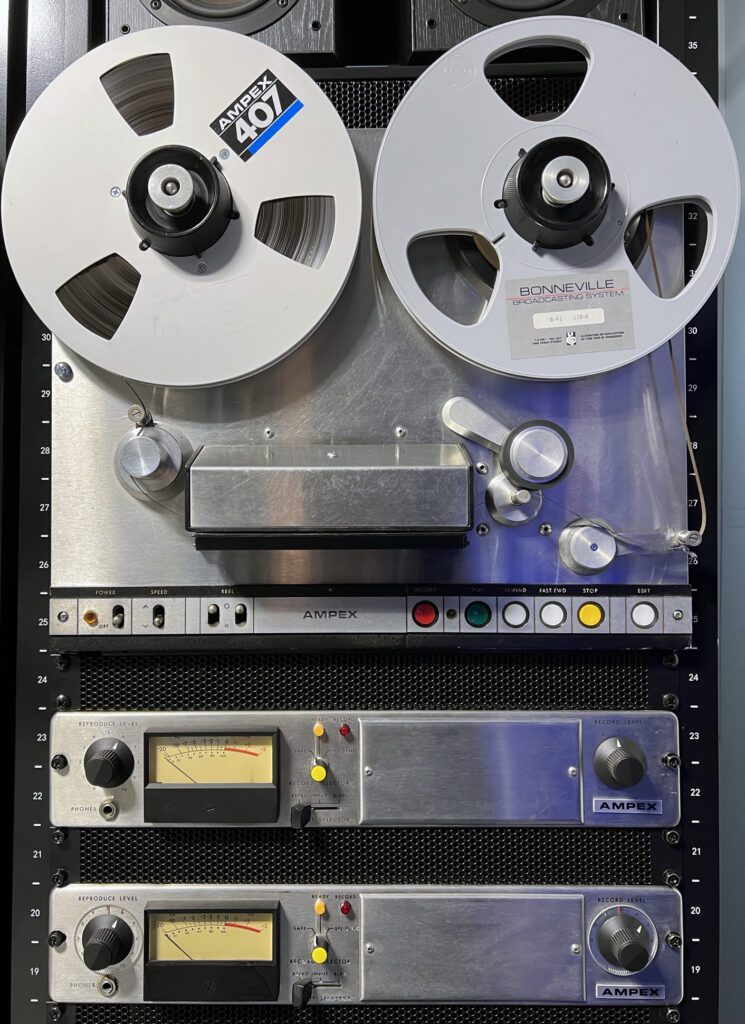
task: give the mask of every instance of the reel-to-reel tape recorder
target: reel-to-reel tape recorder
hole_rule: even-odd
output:
[[[48,84],[29,60],[26,116],[15,135],[3,181],[2,220],[10,264],[26,300],[18,407],[19,629],[13,903],[14,1015],[35,1024],[270,1024],[301,1010],[323,1024],[351,1017],[360,1024],[713,1024],[716,1014],[716,410],[715,293],[738,230],[740,184],[732,142],[714,100],[716,18],[697,0],[681,0],[679,11],[639,0],[416,0],[376,5],[319,0],[110,0],[70,19],[50,59],[62,72]],[[29,47],[38,29],[29,4]]]
[[[30,302],[55,335],[51,634],[61,642],[133,643],[125,637],[230,636],[353,632],[403,638],[456,634],[461,641],[520,645],[569,635],[604,641],[684,643],[691,630],[686,551],[700,540],[687,524],[686,424],[680,415],[685,371],[675,336],[705,303],[726,266],[738,219],[738,172],[729,136],[711,100],[679,63],[641,36],[595,20],[553,17],[510,22],[473,37],[429,68],[409,91],[385,132],[346,129],[322,92],[298,66],[241,34],[185,26],[138,32],[93,51],[62,73],[32,108],[15,142],[5,178],[3,218],[12,266]],[[536,119],[514,109],[488,76],[494,61],[529,45],[567,49],[587,67],[583,83],[561,109]],[[697,220],[702,241],[696,274],[684,274],[683,217]],[[56,153],[53,162],[38,162],[39,138]]]

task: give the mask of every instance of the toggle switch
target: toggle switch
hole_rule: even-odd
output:
[[[317,783],[323,783],[328,778],[328,765],[322,758],[314,758],[310,772],[310,776],[313,781]]]
[[[311,953],[311,958],[314,964],[321,965],[327,963],[329,952],[329,943],[325,936],[317,934],[314,937]]]

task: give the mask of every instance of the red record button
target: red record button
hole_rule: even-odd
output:
[[[415,605],[412,611],[412,617],[415,623],[421,628],[430,628],[436,623],[439,617],[439,612],[437,607],[431,601],[421,601]]]

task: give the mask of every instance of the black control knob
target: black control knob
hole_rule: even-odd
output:
[[[93,786],[104,788],[110,788],[120,786],[128,780],[134,768],[134,757],[128,746],[116,738],[102,738],[94,741],[88,748],[84,756],[84,769],[87,780]]]
[[[122,918],[111,915],[102,914],[94,917],[88,922],[83,931],[82,940],[84,964],[92,971],[103,971],[123,961],[129,954],[134,943],[134,936],[130,927]]]
[[[629,789],[639,784],[645,776],[647,764],[644,752],[634,741],[626,737],[611,737],[600,744],[595,753],[593,764],[596,775],[606,785],[615,789]]]
[[[622,913],[610,916],[601,926],[598,935],[598,948],[603,957],[613,966],[631,973],[639,972],[649,964],[652,953],[652,941],[645,927],[640,921],[628,914]]]

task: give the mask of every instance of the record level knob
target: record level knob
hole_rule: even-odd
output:
[[[134,768],[134,757],[128,746],[116,738],[102,738],[94,741],[87,749],[84,756],[84,772],[89,783],[94,786],[104,788],[110,788],[120,786],[128,780]]]
[[[105,914],[94,916],[87,924],[82,934],[83,959],[85,964],[91,971],[103,971],[123,961],[129,955],[134,943],[134,935],[128,924],[119,917]]]
[[[643,923],[628,914],[618,913],[607,918],[600,927],[598,934],[598,948],[603,957],[613,966],[631,973],[639,972],[647,966],[651,959],[653,944]]]
[[[593,766],[596,774],[605,785],[617,789],[629,789],[639,784],[646,774],[646,758],[640,747],[631,739],[624,737],[611,737],[603,742],[597,749],[594,756]]]

